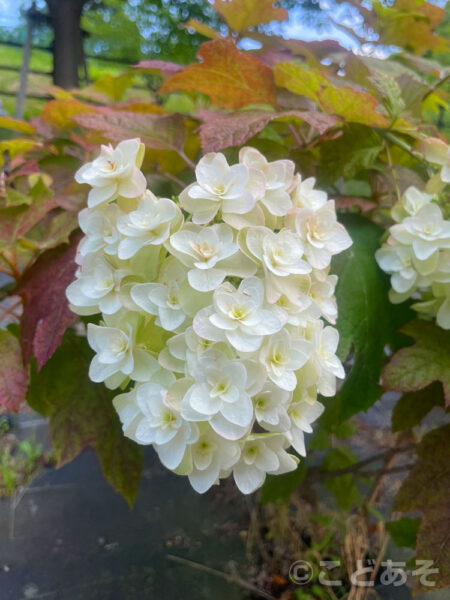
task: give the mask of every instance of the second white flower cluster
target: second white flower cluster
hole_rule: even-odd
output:
[[[440,206],[433,201],[433,195],[420,191],[411,185],[405,192],[402,197],[391,209],[391,216],[396,223],[390,227],[388,240],[376,253],[376,259],[380,267],[391,276],[391,288],[389,295],[391,302],[400,303],[411,297],[418,301],[411,306],[421,314],[435,318],[438,325],[445,329],[450,329],[450,221],[444,219]]]
[[[207,154],[196,166],[196,181],[181,192],[179,202],[154,196],[146,187],[145,178],[139,169],[144,151],[138,140],[126,140],[115,148],[103,146],[99,157],[77,171],[77,181],[91,185],[87,208],[80,213],[80,225],[85,235],[79,246],[77,278],[66,291],[73,310],[81,315],[102,313],[100,325],[88,325],[88,341],[96,353],[90,368],[90,379],[124,391],[113,400],[126,435],[140,444],[152,444],[166,468],[188,476],[193,487],[201,493],[232,473],[241,492],[250,493],[263,484],[267,473],[280,474],[295,469],[299,459],[286,451],[291,445],[301,457],[305,455],[304,433],[312,431],[311,424],[324,409],[316,395],[334,396],[337,378],[345,375],[337,355],[338,331],[324,322],[336,323],[337,311],[334,291],[338,277],[329,274],[331,257],[349,247],[352,239],[337,221],[334,202],[314,187],[314,179],[301,180],[290,160],[269,161],[254,148],[241,149],[238,164],[230,166],[223,154]]]

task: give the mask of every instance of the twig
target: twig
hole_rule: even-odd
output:
[[[182,149],[178,149],[177,152],[178,154],[187,165],[188,167],[194,171],[195,171],[196,166],[194,162],[188,157]]]
[[[163,176],[172,181],[182,188],[184,189],[186,186],[185,182],[184,182],[180,179],[174,175],[163,171],[162,169],[158,169],[158,172]]]
[[[397,199],[399,201],[401,201],[401,195],[398,180],[397,174],[393,166],[393,165],[389,144],[385,142],[385,147],[388,160],[389,169],[391,173],[395,188]]]
[[[301,134],[295,127],[292,123],[287,123],[287,126],[294,139],[295,142],[298,148],[302,148],[305,147],[306,143]]]
[[[410,444],[405,446],[396,448],[392,448],[383,452],[353,464],[341,469],[333,471],[317,471],[323,477],[335,477],[351,473],[358,471],[362,468],[374,462],[380,461],[391,456],[412,450],[415,446],[414,444]]]
[[[21,276],[19,271],[18,270],[16,264],[10,260],[2,253],[0,253],[0,258],[9,266],[11,270],[8,274],[14,278],[14,279],[19,280]]]
[[[231,575],[207,566],[175,555],[167,554],[166,557],[170,560],[179,564],[191,567],[192,568],[218,577],[230,583],[235,584],[266,600],[276,600],[272,595],[260,589],[237,576]]]
[[[0,315],[0,322],[8,315],[12,313],[15,316],[14,310],[21,304],[22,301],[23,300],[19,299],[4,310]]]

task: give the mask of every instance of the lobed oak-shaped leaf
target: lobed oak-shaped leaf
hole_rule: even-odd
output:
[[[448,559],[450,555],[450,446],[448,442],[450,438],[450,423],[428,433],[417,447],[418,461],[404,481],[396,497],[394,504],[394,510],[404,512],[419,510],[423,513],[423,518],[418,531],[416,553],[418,559],[434,561],[432,567],[439,570],[438,574],[428,576],[430,580],[435,580],[438,588],[450,587],[450,563]],[[416,591],[421,589],[419,578],[415,578]],[[422,590],[429,589],[423,585]]]
[[[28,369],[23,365],[22,354],[19,341],[14,334],[7,330],[0,330],[0,407],[6,411],[10,411],[17,412],[25,398],[28,385]]]
[[[241,32],[253,27],[275,21],[282,21],[288,19],[288,14],[286,10],[282,8],[274,6],[273,0],[215,0],[213,7],[225,20],[228,26],[236,32]]]
[[[255,57],[238,50],[234,42],[227,38],[205,42],[200,48],[198,55],[202,62],[192,64],[166,79],[159,91],[165,93],[180,90],[195,90],[208,95],[213,103],[226,108],[238,108],[252,104],[267,104],[275,106],[275,87],[271,69],[262,63]]]
[[[430,322],[422,320],[415,320],[402,327],[401,332],[415,339],[415,343],[411,346],[401,349],[392,356],[383,373],[383,383],[385,387],[391,390],[403,392],[417,391],[429,385],[435,381],[441,381],[443,388],[446,406],[450,406],[450,332],[443,329]]]
[[[33,265],[25,271],[16,293],[22,297],[24,305],[23,313],[21,317],[21,342],[24,359],[26,363],[35,355],[39,369],[42,367],[53,354],[61,342],[64,332],[74,319],[74,315],[69,308],[65,293],[67,287],[74,277],[76,268],[75,257],[77,245],[82,233],[78,230],[72,234],[69,244],[63,244],[55,248],[48,250],[41,254]]]
[[[437,381],[424,388],[416,392],[408,392],[402,395],[394,407],[391,420],[392,424],[392,431],[395,432],[410,428],[418,425],[427,414],[436,406],[444,407],[443,389],[440,383]]]
[[[322,417],[322,423],[331,428],[344,421],[358,412],[366,410],[378,400],[381,394],[380,375],[385,355],[385,348],[392,340],[395,332],[410,315],[402,306],[402,313],[397,315],[388,301],[387,293],[389,286],[388,278],[378,267],[374,255],[378,247],[383,230],[367,219],[355,214],[340,215],[340,220],[351,236],[353,244],[350,248],[333,259],[332,271],[339,276],[336,294],[339,311],[337,326],[340,336],[338,354],[342,361],[353,351],[352,367],[337,395],[333,398],[327,399],[327,409]]]
[[[388,125],[387,119],[377,111],[378,104],[375,98],[366,92],[358,91],[346,86],[336,87],[319,69],[307,68],[295,63],[279,63],[274,66],[275,80],[278,86],[283,87],[296,94],[304,96],[316,102],[320,109],[327,113],[338,115],[350,122],[382,127]]]
[[[111,110],[100,114],[87,114],[74,117],[78,124],[85,128],[99,131],[108,139],[115,141],[121,141],[128,138],[139,137],[147,147],[162,150],[179,150],[183,148],[185,137],[185,130],[183,117],[177,114],[171,115],[164,115]]]
[[[240,146],[244,144],[252,137],[264,129],[267,124],[273,120],[304,121],[316,129],[321,134],[337,124],[337,118],[332,115],[315,111],[296,111],[274,112],[259,110],[247,110],[240,112],[227,114],[209,111],[200,129],[200,137],[204,153],[211,152],[216,152],[232,146]]]
[[[32,367],[30,387],[27,399],[30,406],[50,420],[50,432],[57,465],[61,466],[72,460],[87,446],[92,446],[98,454],[104,474],[113,488],[123,496],[131,507],[138,491],[142,465],[142,452],[138,445],[124,437],[119,420],[112,404],[112,399],[115,393],[106,389],[104,385],[91,382],[88,375],[89,364],[93,354],[89,348],[86,339],[67,332],[62,344],[39,373]]]
[[[88,113],[93,113],[96,111],[95,107],[84,103],[72,98],[62,98],[58,99],[52,100],[45,104],[40,118],[57,130],[68,130],[76,125],[74,118],[77,115]]]

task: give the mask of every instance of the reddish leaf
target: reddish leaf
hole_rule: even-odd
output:
[[[24,367],[19,340],[9,331],[0,330],[0,405],[4,410],[17,412],[24,400],[28,384],[28,369]]]
[[[405,392],[417,391],[436,381],[441,381],[447,406],[450,406],[450,332],[443,329],[430,322],[422,320],[415,320],[402,327],[401,332],[414,338],[416,342],[411,346],[401,349],[393,355],[383,372],[383,385],[390,390]]]
[[[432,561],[432,565],[438,572],[428,577],[428,586],[417,577],[415,581],[415,591],[426,591],[434,580],[438,589],[450,586],[450,563],[448,559],[450,552],[450,472],[449,468],[450,448],[448,442],[450,434],[450,423],[428,433],[417,447],[418,461],[403,483],[395,499],[394,510],[404,512],[420,510],[424,515],[418,531],[416,552],[419,559]]]
[[[203,113],[206,117],[200,128],[200,136],[202,143],[202,148],[205,153],[218,151],[231,146],[240,146],[244,144],[252,137],[261,131],[270,121],[279,119],[286,120],[302,120],[318,130],[321,134],[337,123],[336,117],[322,113],[311,111],[289,111],[277,113],[259,110],[251,110],[228,114],[210,111]]]
[[[242,32],[249,28],[274,21],[282,21],[288,19],[288,14],[285,9],[273,6],[273,0],[215,0],[214,5],[214,9],[223,16],[231,29],[237,32]]]
[[[64,332],[73,320],[74,316],[70,310],[65,295],[65,290],[74,277],[76,266],[74,261],[78,242],[82,234],[78,231],[72,234],[69,245],[65,244],[44,252],[37,260],[24,274],[18,289],[16,293],[22,296],[24,308],[21,320],[21,341],[24,359],[27,363],[34,355],[40,369],[52,355],[60,343]]]
[[[190,65],[167,79],[159,90],[163,93],[179,90],[195,90],[208,95],[213,103],[223,107],[236,108],[251,104],[264,104],[275,105],[275,87],[271,69],[256,58],[238,50],[234,42],[228,38],[205,42],[198,51],[202,62]]]
[[[11,206],[6,208],[0,209],[0,247],[8,247],[13,245],[19,240],[49,212],[57,206],[56,200],[52,197],[47,196],[29,206],[22,205],[20,206]]]
[[[178,150],[183,148],[185,137],[184,121],[182,116],[177,114],[171,115],[162,115],[130,112],[126,111],[111,111],[100,114],[87,114],[74,117],[78,124],[88,129],[100,131],[108,139],[116,141],[138,136],[147,147],[162,150]]]
[[[145,71],[151,73],[161,74],[163,77],[167,77],[182,70],[183,70],[183,66],[172,62],[159,60],[148,60],[146,61],[142,61],[135,65],[134,64],[134,68]]]

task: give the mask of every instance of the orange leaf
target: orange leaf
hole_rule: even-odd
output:
[[[46,103],[41,114],[41,118],[55,129],[60,130],[65,130],[74,127],[76,124],[73,119],[74,116],[84,113],[91,113],[96,111],[94,107],[83,103],[75,99],[65,99],[61,98],[59,99],[52,100]]]
[[[256,58],[238,50],[233,41],[229,39],[219,39],[203,43],[199,51],[199,56],[203,62],[190,65],[182,71],[171,76],[163,84],[159,91],[163,93],[179,90],[195,90],[208,95],[215,104],[228,108],[238,108],[251,104],[266,104],[275,105],[275,88],[271,69],[263,64]]]
[[[282,21],[288,19],[288,12],[282,8],[274,7],[272,0],[214,0],[214,7],[217,12],[222,15],[231,29],[237,32],[241,32],[246,30],[251,27],[274,21]]]

